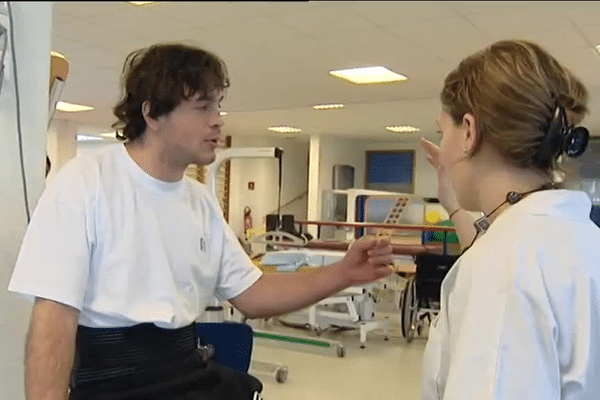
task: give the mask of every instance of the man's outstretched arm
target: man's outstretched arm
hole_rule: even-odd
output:
[[[305,273],[301,272],[291,273],[263,274],[253,285],[230,302],[248,318],[267,318],[302,309],[315,303],[350,286],[370,282],[391,275],[392,269],[389,265],[393,263],[392,249],[389,243],[389,239],[358,240],[352,244],[343,259],[328,266],[319,268],[313,272]]]

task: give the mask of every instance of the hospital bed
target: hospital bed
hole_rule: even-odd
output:
[[[360,333],[360,347],[364,349],[368,333],[378,329],[382,330],[386,336],[390,327],[389,319],[375,320],[375,306],[379,292],[394,287],[385,280],[350,287],[303,310],[278,317],[277,320],[284,325],[295,327],[304,327],[309,329],[319,336],[327,329],[357,329]],[[303,271],[309,272],[317,268],[322,267],[341,260],[345,256],[345,251],[335,250],[320,250],[302,248],[268,252],[262,257],[259,266],[264,272],[279,273]],[[404,255],[396,255],[397,264],[412,263],[412,257]]]
[[[284,325],[308,328],[318,335],[330,327],[356,329],[360,331],[360,347],[364,349],[369,332],[382,329],[386,338],[390,326],[389,319],[375,319],[375,306],[377,302],[377,294],[386,289],[392,290],[396,296],[395,304],[399,304],[401,312],[401,326],[406,325],[402,300],[405,296],[407,287],[394,284],[396,276],[392,275],[392,280],[384,280],[350,288],[327,298],[304,310],[278,318]],[[264,271],[280,273],[315,269],[342,259],[350,243],[345,241],[321,240],[317,239],[309,241],[299,238],[293,239],[289,233],[268,232],[256,238],[259,242],[272,244],[276,251],[267,252],[262,258],[259,265]],[[444,255],[447,251],[447,243],[423,244],[392,243],[396,273],[407,276],[412,285],[414,280],[410,280],[417,270],[416,260],[429,255]],[[431,230],[432,226],[356,223],[322,221],[296,221],[299,226],[311,224],[322,226],[341,226],[353,229],[366,229],[405,230],[419,232]],[[452,227],[438,227],[434,229],[446,232],[453,231]],[[406,338],[407,329],[402,329],[403,334]],[[274,239],[270,241],[265,238]]]

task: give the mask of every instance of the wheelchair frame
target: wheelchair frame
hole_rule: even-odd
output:
[[[425,317],[430,324],[440,311],[440,293],[441,283],[450,269],[459,257],[459,255],[435,254],[428,253],[415,256],[416,272],[414,275],[408,278],[405,288],[400,299],[400,324],[403,337],[410,343],[415,336],[420,336],[423,330]]]

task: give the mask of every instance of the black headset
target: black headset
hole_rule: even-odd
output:
[[[541,166],[545,164],[549,159],[558,157],[563,153],[570,157],[578,157],[586,150],[589,140],[589,131],[584,127],[570,127],[567,121],[565,109],[561,106],[557,106],[556,110],[536,155],[534,159],[536,163]]]

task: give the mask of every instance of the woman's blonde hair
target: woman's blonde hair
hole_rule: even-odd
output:
[[[508,40],[498,42],[466,58],[446,77],[441,95],[442,107],[452,118],[457,125],[461,123],[464,115],[468,112],[475,117],[479,140],[476,144],[476,150],[483,141],[491,145],[512,165],[522,168],[533,168],[554,176],[559,166],[555,155],[542,160],[536,160],[536,154],[558,107],[563,107],[566,112],[567,122],[571,127],[580,123],[587,112],[588,92],[584,86],[572,73],[541,47],[531,42],[520,40]]]

